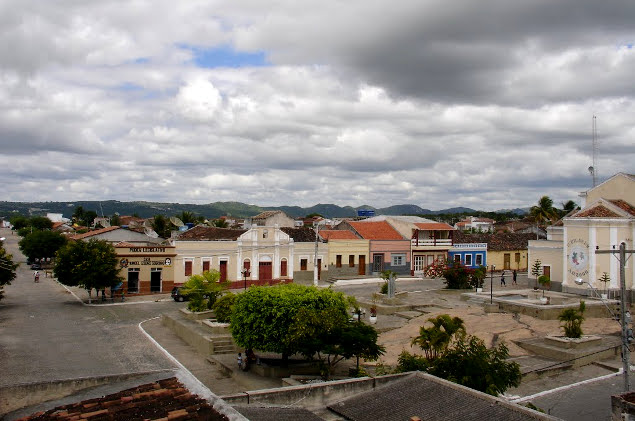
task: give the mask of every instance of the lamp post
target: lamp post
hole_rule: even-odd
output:
[[[243,275],[244,283],[244,289],[246,292],[246,278],[248,270],[244,267],[241,271],[242,275]]]
[[[493,265],[491,266],[490,277],[490,304],[494,303],[493,302],[493,273],[495,269],[495,265]]]

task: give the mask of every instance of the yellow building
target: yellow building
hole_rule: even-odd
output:
[[[174,264],[176,256],[175,248],[171,246],[159,245],[141,245],[122,242],[115,245],[116,254],[119,259],[120,276],[124,279],[122,287],[117,290],[127,294],[145,294],[170,292],[174,285]]]
[[[369,240],[360,238],[351,231],[345,230],[325,230],[320,232],[320,236],[328,242],[328,265],[329,279],[335,280],[341,278],[363,276],[367,274],[366,266],[369,261]]]
[[[618,173],[601,184],[582,194],[583,202],[581,209],[566,217],[559,223],[549,228],[547,240],[531,241],[529,247],[530,266],[539,258],[544,273],[550,275],[553,287],[565,291],[587,293],[586,287],[576,285],[575,281],[578,277],[598,290],[610,289],[614,290],[619,288],[619,263],[616,257],[610,254],[596,254],[595,250],[618,250],[621,243],[625,243],[627,249],[633,249],[635,234],[635,175]],[[627,289],[631,295],[635,282],[635,273],[631,262],[625,268]],[[598,280],[605,274],[611,279],[606,285]]]

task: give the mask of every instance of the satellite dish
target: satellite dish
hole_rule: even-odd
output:
[[[151,238],[156,238],[160,237],[158,235],[153,229],[149,228],[145,227],[147,228],[144,228],[144,231],[147,236]]]
[[[147,220],[144,220],[143,224],[144,228],[152,229],[152,224],[149,219],[145,219]]]
[[[109,220],[103,220],[102,225],[105,228],[111,227],[111,224]]]
[[[178,227],[180,227],[184,226],[184,223],[177,217],[173,216],[169,218],[171,223],[174,225]]]

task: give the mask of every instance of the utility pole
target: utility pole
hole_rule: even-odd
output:
[[[626,302],[626,281],[625,277],[626,253],[634,254],[635,250],[626,250],[626,245],[623,241],[620,245],[619,250],[615,250],[615,245],[612,250],[600,250],[596,248],[595,254],[607,254],[618,255],[618,259],[620,266],[620,292],[621,298],[620,302],[621,318],[622,344],[622,356],[624,380],[624,392],[630,391],[630,380],[629,376],[630,366],[630,350],[629,346],[632,339],[632,331],[629,327],[630,319],[630,312],[627,313]]]

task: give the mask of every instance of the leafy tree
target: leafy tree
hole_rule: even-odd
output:
[[[16,215],[11,218],[10,221],[11,224],[15,230],[19,230],[23,228],[27,227],[30,225],[29,220],[30,219],[22,215]]]
[[[151,223],[153,229],[160,237],[165,238],[170,238],[172,229],[169,220],[165,216],[158,214],[160,215],[155,215]]]
[[[237,295],[231,292],[227,292],[217,299],[215,303],[213,304],[212,309],[214,311],[217,321],[223,323],[229,323],[231,320],[231,316],[233,312],[236,298]]]
[[[482,339],[471,335],[463,339],[459,339],[456,344],[445,353],[442,358],[438,358],[428,369],[428,373],[494,396],[504,393],[507,388],[518,386],[521,380],[520,366],[516,363],[506,361],[509,355],[508,349],[503,342],[493,349],[488,349]]]
[[[417,356],[404,351],[399,356],[398,372],[417,370],[426,371],[431,374],[495,396],[502,393],[509,387],[519,385],[521,378],[520,368],[517,363],[505,361],[509,355],[507,347],[502,343],[491,349],[487,349],[483,340],[471,335],[466,336],[462,320],[456,317],[452,318],[446,314],[430,320],[434,325],[430,328],[421,328],[419,336],[413,340],[413,344],[417,344],[424,350],[425,356]]]
[[[182,294],[188,297],[189,301],[188,306],[188,310],[197,312],[211,309],[214,304],[225,288],[226,290],[226,285],[219,283],[221,273],[217,270],[211,270],[199,275],[193,275],[189,277],[188,281],[183,284],[182,290]]]
[[[487,268],[482,265],[477,268],[473,269],[470,283],[472,287],[477,288],[482,288],[484,283],[485,278],[487,274]]]
[[[604,289],[606,292],[604,293],[608,293],[608,289],[607,285],[610,283],[611,279],[607,272],[603,272],[603,274],[599,279],[600,282],[604,283]]]
[[[572,211],[577,209],[579,208],[577,204],[572,200],[568,200],[567,202],[563,202],[562,205],[562,211],[560,212],[561,216],[564,216]]]
[[[28,234],[20,240],[19,247],[23,254],[30,260],[34,260],[40,258],[50,258],[54,257],[57,251],[67,243],[67,238],[60,233],[53,231],[36,231]]]
[[[581,327],[581,325],[584,320],[583,314],[586,308],[585,302],[581,299],[578,309],[571,308],[567,308],[562,310],[558,317],[559,320],[565,324],[561,326],[564,330],[565,336],[569,338],[580,338],[583,334]]]
[[[3,297],[3,287],[6,285],[10,285],[12,281],[16,278],[16,271],[18,264],[14,263],[12,259],[13,257],[12,255],[7,253],[4,247],[0,244],[0,301]]]
[[[547,196],[542,196],[539,201],[537,205],[530,208],[530,215],[531,219],[535,222],[537,226],[545,225],[546,223],[550,223],[558,218],[558,212],[556,208],[554,208],[552,199]],[[538,233],[537,236],[538,239]]]
[[[538,281],[541,285],[542,286],[543,298],[544,296],[544,292],[547,285],[549,285],[550,281],[550,280],[549,276],[545,275],[541,275],[540,277],[539,275]]]
[[[412,345],[418,345],[425,353],[426,359],[430,360],[434,360],[445,353],[450,345],[457,340],[461,338],[466,334],[464,322],[460,317],[451,317],[445,313],[434,318],[429,318],[428,321],[432,323],[432,326],[427,328],[424,326],[420,326],[420,334],[412,340]]]
[[[188,211],[182,211],[177,217],[184,223],[196,223],[197,221],[196,215],[192,212]]]
[[[52,228],[53,227],[53,223],[49,218],[41,216],[35,216],[37,217],[33,217],[29,220],[30,226],[31,226],[36,230],[48,230]]]
[[[69,286],[77,286],[85,288],[89,294],[89,302],[92,289],[101,290],[109,287],[113,287],[123,281],[118,269],[118,259],[113,246],[105,241],[93,239],[87,242],[81,241],[71,242],[57,251],[54,273],[60,283]]]
[[[542,264],[540,259],[536,259],[533,264],[531,268],[531,273],[534,277],[536,281],[535,288],[537,289],[538,278],[542,273]]]
[[[81,206],[77,206],[75,210],[71,217],[74,223],[80,226],[85,226],[89,227],[93,224],[94,220],[97,216],[96,212],[91,210],[87,211]]]
[[[329,289],[320,289],[294,284],[286,284],[273,287],[252,287],[236,297],[234,312],[232,314],[230,328],[237,345],[249,349],[258,349],[263,351],[281,353],[284,361],[288,360],[289,356],[298,352],[307,352],[310,347],[305,341],[317,327],[314,322],[310,320],[303,326],[297,326],[301,309],[307,316],[310,309],[316,312],[329,311],[329,320],[322,319],[319,321],[335,326],[345,323],[349,318],[348,309],[352,302],[343,294]],[[290,327],[294,325],[294,330],[290,332]]]
[[[210,222],[210,224],[211,226],[221,228],[227,228],[229,225],[227,221],[223,219],[215,219]]]

